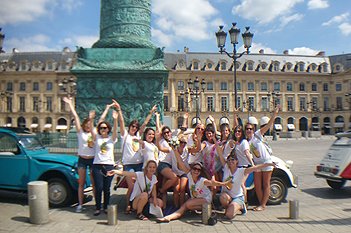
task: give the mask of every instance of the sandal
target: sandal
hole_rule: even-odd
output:
[[[131,206],[128,205],[125,211],[125,214],[128,215],[132,213],[132,209]]]
[[[141,213],[139,214],[137,214],[137,218],[144,221],[149,219]]]
[[[168,223],[171,221],[169,219],[165,218],[157,218],[156,221],[158,223]]]
[[[258,206],[252,209],[255,211],[263,211],[265,208],[261,206]]]
[[[92,214],[95,216],[101,215],[100,214],[100,210],[94,210],[96,211]]]

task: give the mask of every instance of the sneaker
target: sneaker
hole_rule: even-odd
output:
[[[81,213],[83,209],[84,208],[80,205],[79,204],[76,208],[76,213]]]
[[[247,209],[246,204],[244,204],[242,209],[241,210],[241,215],[246,215],[247,211]]]

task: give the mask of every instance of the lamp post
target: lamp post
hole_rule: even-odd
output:
[[[206,83],[204,79],[203,78],[201,82],[197,76],[193,82],[190,78],[188,81],[188,85],[185,92],[183,93],[182,91],[180,95],[185,96],[185,100],[184,100],[187,105],[186,107],[188,111],[189,109],[188,105],[191,101],[195,101],[196,113],[196,124],[198,124],[198,121],[200,114],[199,97],[202,91],[203,93],[206,87]],[[188,97],[190,95],[191,97],[190,101]],[[201,84],[201,88],[200,86]]]
[[[68,78],[70,79],[65,78],[57,84],[59,85],[60,91],[64,92],[64,94],[68,96],[70,98],[75,97],[77,92],[76,87],[76,82],[73,77]],[[70,128],[72,128],[72,115],[71,110],[69,115],[70,121]]]
[[[9,97],[11,97],[13,94],[13,92],[9,91],[0,91],[0,101],[1,99],[0,106],[4,106],[3,105],[3,103],[7,103],[5,105],[7,105],[7,108],[9,108],[9,100],[10,102]],[[6,106],[5,106],[3,110],[2,107],[1,108],[1,113],[7,113],[4,115],[6,127],[7,126],[9,126],[7,125],[11,123],[6,121],[8,120],[7,119],[9,112],[12,112],[12,109],[7,109],[5,111]],[[6,98],[6,102],[5,100]]]
[[[223,25],[219,26],[219,30],[216,34],[217,41],[217,45],[220,50],[219,51],[221,54],[224,53],[228,55],[229,57],[233,59],[234,81],[234,90],[235,108],[239,107],[238,106],[237,99],[237,73],[236,75],[237,69],[236,65],[237,63],[237,59],[241,57],[245,53],[249,54],[249,48],[251,47],[252,43],[253,33],[249,32],[250,27],[246,27],[246,31],[242,34],[245,49],[247,50],[243,52],[238,54],[237,51],[236,46],[238,43],[238,37],[240,33],[240,29],[236,28],[236,23],[232,23],[232,27],[229,31],[231,43],[233,46],[233,51],[232,55],[225,50],[225,45],[227,33],[223,30]]]
[[[251,108],[252,104],[251,106],[251,101],[250,99],[248,100],[244,100],[243,103],[243,111],[242,109],[243,113],[245,108],[247,111],[247,119],[249,119],[250,115],[250,111],[252,110]]]
[[[349,111],[351,111],[351,92],[346,94],[345,93],[346,101],[349,105]]]
[[[5,53],[5,51],[3,49],[3,43],[5,38],[5,34],[4,34],[1,32],[2,28],[0,28],[0,53]]]
[[[273,107],[273,112],[274,110],[274,109],[276,106],[276,100],[280,95],[280,93],[278,92],[273,91],[273,92],[268,91],[267,95],[268,99],[268,109],[269,113],[271,110],[270,105],[271,107],[271,103]],[[272,102],[271,101],[271,96],[272,98]]]

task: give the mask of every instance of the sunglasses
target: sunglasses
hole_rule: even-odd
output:
[[[182,144],[187,144],[187,142],[181,141],[179,142]]]
[[[101,129],[105,130],[109,128],[107,127],[100,127],[100,131]]]
[[[163,134],[167,134],[171,132],[170,131],[167,131],[163,132]]]
[[[138,128],[138,126],[136,125],[132,125],[131,128]]]
[[[232,161],[232,162],[236,160],[237,159],[232,158],[228,158],[230,159],[227,159],[227,161]]]
[[[246,128],[246,130],[253,130],[253,128]]]
[[[201,172],[201,168],[194,168],[196,167],[192,168],[192,170],[196,171]]]
[[[243,132],[240,130],[235,130],[235,133],[239,132],[237,133],[239,133]]]

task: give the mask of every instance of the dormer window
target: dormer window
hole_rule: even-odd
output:
[[[288,62],[286,65],[287,70],[291,70],[293,66],[292,63]]]
[[[279,71],[279,62],[274,62],[273,65],[273,71],[276,71],[274,72]]]
[[[207,66],[208,69],[212,69],[213,65],[212,63],[208,63]]]
[[[264,70],[267,68],[267,63],[261,63],[261,67],[263,71]]]
[[[193,62],[193,70],[198,70],[199,68],[199,66],[198,62]]]
[[[224,71],[225,69],[226,71],[226,62],[222,61],[221,63],[220,61],[220,70]]]
[[[311,67],[311,71],[315,71],[317,67],[318,66],[314,63],[312,63],[310,67]]]
[[[252,62],[248,62],[247,65],[248,66],[247,70],[252,71],[254,70],[253,65],[254,67],[254,63]]]
[[[302,62],[301,61],[298,65],[298,71],[302,72],[305,71],[305,64]]]

